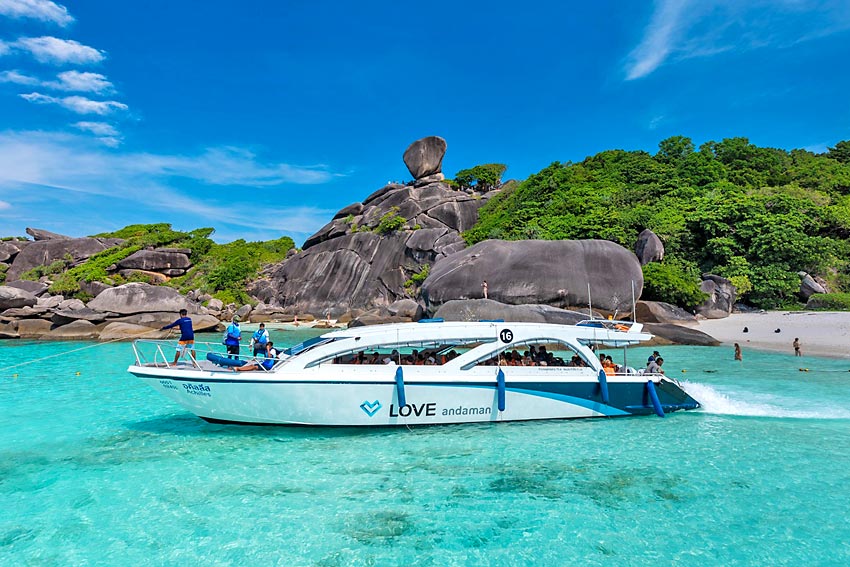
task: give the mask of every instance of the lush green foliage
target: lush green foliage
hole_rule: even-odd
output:
[[[288,237],[264,242],[247,242],[240,240],[227,244],[217,244],[209,238],[215,229],[201,228],[188,232],[174,231],[169,223],[130,225],[118,231],[96,235],[100,237],[123,238],[125,242],[92,256],[86,262],[66,270],[72,259],[60,260],[47,267],[41,266],[27,273],[33,280],[44,275],[55,275],[50,291],[70,296],[84,297],[79,287],[81,282],[100,281],[111,284],[118,285],[132,281],[144,281],[154,283],[142,274],[125,278],[107,269],[140,249],[152,246],[192,249],[190,258],[194,266],[183,276],[171,280],[167,284],[183,291],[197,289],[215,296],[225,302],[246,302],[250,300],[245,291],[245,286],[248,281],[257,277],[259,270],[265,265],[282,260],[295,243]]]
[[[234,302],[245,303],[251,301],[244,288],[248,281],[257,277],[259,271],[263,266],[283,260],[289,250],[294,247],[294,242],[287,236],[276,240],[261,242],[247,242],[241,239],[227,244],[212,244],[207,252],[186,275],[171,280],[168,284],[185,292],[192,289],[197,289],[210,294],[226,303]]]
[[[743,137],[702,144],[697,150],[690,139],[678,136],[660,142],[657,155],[639,151],[608,150],[577,163],[554,163],[513,188],[504,190],[481,208],[477,225],[463,235],[470,244],[486,239],[607,239],[632,249],[641,230],[651,228],[665,243],[667,272],[653,266],[648,277],[656,298],[686,306],[693,305],[694,297],[683,287],[680,276],[695,277],[701,272],[711,272],[729,278],[738,286],[744,300],[761,307],[778,307],[795,302],[799,284],[798,270],[822,276],[836,289],[850,289],[850,142],[840,142],[826,154],[756,147]],[[679,275],[683,266],[694,266]]]
[[[488,164],[478,165],[468,169],[463,169],[457,173],[453,183],[462,188],[474,188],[479,191],[484,192],[489,191],[498,186],[501,182],[501,178],[507,168],[505,164]]]
[[[399,207],[392,207],[389,211],[382,216],[375,230],[380,234],[388,234],[401,229],[407,221],[404,217],[398,215]]]
[[[4,284],[6,277],[6,273],[9,267],[9,265],[4,263],[0,263],[0,284]]]
[[[667,262],[665,263],[651,263],[643,266],[644,284],[642,299],[668,302],[688,308],[692,308],[702,303],[706,298],[706,294],[700,290],[699,282],[699,273],[694,266],[683,265],[675,262]]]
[[[816,310],[823,310],[838,311],[836,310],[850,311],[850,293],[831,293],[829,294],[815,294],[811,296],[808,304],[809,308]]]

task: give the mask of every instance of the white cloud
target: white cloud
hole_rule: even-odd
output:
[[[15,70],[9,70],[7,71],[0,72],[0,83],[10,83],[22,85],[37,85],[42,82],[37,78],[22,74]]]
[[[743,51],[769,47],[786,48],[801,42],[817,39],[850,29],[850,4],[845,0],[752,0],[745,2],[734,0],[657,0],[652,16],[641,41],[626,58],[625,75],[627,80],[638,79],[649,75],[664,64],[698,57],[706,57],[733,51]]]
[[[220,230],[216,237],[249,238],[275,238],[283,234],[305,237],[324,225],[336,211],[296,205],[298,193],[277,206],[275,197],[286,196],[284,190],[275,195],[271,186],[305,183],[324,183],[336,176],[325,169],[305,168],[287,164],[262,161],[253,153],[235,148],[212,148],[194,156],[176,156],[122,152],[103,148],[102,141],[79,135],[42,132],[8,132],[0,132],[0,198],[13,202],[19,211],[39,211],[37,220],[23,218],[18,222],[66,223],[73,216],[79,231],[92,232],[113,229],[134,222],[174,222],[171,218],[180,218],[179,223],[192,223],[187,228],[213,226]],[[263,194],[273,197],[262,205],[262,214],[257,213],[258,203],[227,187],[216,185],[224,182],[263,185]],[[227,170],[218,175],[213,173],[214,159],[229,156],[225,166]],[[120,219],[116,216],[118,211],[124,211]],[[84,226],[78,223],[85,218]]]
[[[11,52],[11,48],[10,44],[1,40],[0,41],[0,56],[6,55],[7,54]]]
[[[0,210],[7,210],[11,208],[11,204],[5,201],[0,200]]]
[[[67,91],[88,92],[102,94],[114,92],[114,88],[111,82],[107,80],[105,76],[99,73],[72,71],[63,72],[58,74],[58,81],[45,83],[45,86]]]
[[[49,0],[0,0],[0,15],[16,18],[30,18],[59,25],[64,27],[72,23],[74,19],[65,7]]]
[[[55,104],[79,114],[92,114],[105,115],[117,110],[128,110],[128,105],[115,101],[96,101],[80,96],[56,97],[35,92],[27,94],[20,94],[19,96],[27,101],[39,104]]]
[[[49,36],[31,38],[20,38],[9,45],[13,48],[28,52],[39,62],[59,65],[64,64],[89,64],[101,62],[105,57],[104,52],[82,44],[74,40],[67,40]]]
[[[99,136],[115,136],[119,133],[111,124],[102,122],[79,121],[81,122],[74,123],[73,126],[81,130],[89,132]]]

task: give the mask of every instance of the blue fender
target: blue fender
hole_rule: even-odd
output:
[[[395,376],[396,385],[398,402],[400,408],[406,405],[406,401],[404,385],[403,372],[401,367],[398,367]]]
[[[497,376],[498,407],[499,411],[505,411],[506,405],[506,390],[505,375],[500,367]]]
[[[666,417],[664,412],[654,384],[652,380],[648,380],[646,386],[649,397],[654,409],[656,414],[660,417]]]
[[[600,387],[602,399],[603,403],[608,404],[609,402],[609,392],[607,380],[607,375],[604,370],[605,369],[600,369],[598,375],[598,379]]]

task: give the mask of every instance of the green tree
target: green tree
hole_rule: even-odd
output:
[[[466,188],[474,188],[479,191],[486,192],[498,187],[501,182],[502,176],[508,167],[503,164],[489,164],[477,165],[472,168],[462,170],[457,173],[454,181],[460,186]]]
[[[850,140],[839,141],[834,147],[828,149],[827,156],[842,163],[850,163]]]

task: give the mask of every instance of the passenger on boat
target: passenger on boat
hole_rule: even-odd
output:
[[[161,327],[161,330],[167,330],[179,326],[181,332],[172,366],[176,365],[180,357],[184,354],[187,349],[191,349],[191,358],[194,364],[196,356],[194,345],[194,332],[191,318],[188,317],[188,313],[186,309],[181,309],[179,312],[180,318],[168,325]]]
[[[274,346],[274,342],[268,342],[266,348],[265,357],[261,359],[256,359],[249,362],[242,366],[233,368],[234,371],[254,371],[263,369],[270,370],[275,364],[280,353]]]
[[[662,367],[663,362],[663,358],[657,357],[652,361],[648,363],[646,368],[645,373],[654,374],[664,374]]]
[[[265,328],[265,323],[260,323],[257,331],[252,336],[250,345],[253,346],[254,356],[263,355],[267,349],[267,345],[271,339],[268,332]]]

